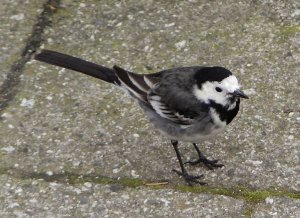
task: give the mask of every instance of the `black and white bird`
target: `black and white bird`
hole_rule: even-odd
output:
[[[193,183],[206,184],[199,179],[204,175],[190,175],[185,168],[185,164],[193,164],[202,163],[210,169],[221,167],[224,165],[217,163],[219,160],[209,160],[202,154],[196,143],[213,136],[221,131],[232,121],[239,111],[240,98],[248,98],[246,94],[240,90],[240,86],[236,77],[228,70],[222,67],[205,67],[201,66],[185,67],[170,69],[151,74],[138,74],[128,71],[116,66],[111,69],[81,59],[57,52],[48,50],[43,50],[35,56],[35,59],[50,64],[77,71],[113,84],[120,87],[136,100],[156,129],[169,137],[176,153],[180,165],[181,171],[177,170],[172,170],[184,178],[190,185]],[[184,163],[178,148],[178,141],[191,142],[196,150],[198,155],[198,159],[194,161],[188,161]]]

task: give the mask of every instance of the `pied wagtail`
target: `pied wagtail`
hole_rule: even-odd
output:
[[[192,183],[207,184],[198,180],[204,175],[190,175],[185,168],[184,164],[188,163],[194,165],[198,163],[202,163],[210,169],[221,167],[224,165],[217,163],[219,160],[209,160],[203,155],[195,143],[213,136],[225,128],[233,119],[237,114],[239,110],[240,98],[248,98],[246,94],[241,91],[236,77],[228,70],[222,67],[205,67],[201,66],[185,67],[170,69],[151,74],[136,74],[115,66],[111,69],[81,59],[57,52],[48,50],[43,50],[35,56],[35,59],[43,62],[80,72],[113,84],[120,87],[136,100],[144,111],[150,120],[158,130],[170,138],[180,165],[181,171],[173,170],[187,181],[190,186]],[[183,162],[178,147],[178,141],[184,141],[191,142],[196,150],[199,158],[194,161]]]

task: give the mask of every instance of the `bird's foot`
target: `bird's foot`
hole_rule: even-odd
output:
[[[194,161],[188,161],[183,164],[187,164],[194,165],[201,163],[203,163],[208,169],[213,170],[215,168],[220,168],[224,166],[225,165],[221,164],[216,163],[220,160],[210,160],[206,158],[206,157],[202,155],[203,156],[199,157],[200,158]]]
[[[192,183],[194,183],[202,185],[207,185],[207,183],[199,181],[199,179],[203,178],[205,176],[203,175],[190,175],[186,172],[181,172],[177,170],[173,169],[172,171],[176,172],[178,175],[183,177],[190,187],[191,185],[192,187]]]

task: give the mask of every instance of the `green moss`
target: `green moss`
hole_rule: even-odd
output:
[[[14,174],[15,177],[20,177],[24,179],[43,179],[48,182],[54,181],[63,183],[66,182],[74,185],[78,184],[82,184],[88,182],[105,185],[110,184],[118,184],[127,187],[134,188],[142,186],[151,188],[152,189],[158,189],[171,188],[182,192],[199,193],[203,193],[217,195],[222,195],[242,200],[250,205],[254,205],[265,200],[266,198],[271,196],[284,197],[288,197],[296,199],[300,199],[300,192],[293,192],[286,190],[279,190],[275,188],[271,188],[263,190],[254,190],[247,187],[242,186],[238,186],[230,188],[221,187],[199,186],[177,185],[168,184],[166,185],[156,185],[152,186],[146,184],[152,184],[151,182],[140,179],[130,178],[124,178],[118,179],[100,176],[92,175],[80,175],[72,173],[56,174],[50,176],[45,173],[33,173],[25,174],[21,172],[15,173]],[[0,174],[7,174],[8,169],[0,169]],[[249,214],[252,211],[248,208],[245,212],[245,214]]]
[[[8,170],[7,168],[0,168],[0,175],[7,174]]]
[[[33,173],[31,174],[27,174],[22,176],[26,178],[37,179],[44,179],[44,180],[49,182],[51,181],[66,182],[73,185],[78,184],[82,184],[86,182],[90,182],[93,183],[106,185],[107,184],[117,184],[133,188],[144,185],[145,181],[144,181],[140,179],[127,178],[115,179],[106,177],[91,175],[79,175],[71,173],[59,174],[55,174],[50,176],[45,173]]]
[[[263,201],[263,200],[269,196],[270,196],[270,192],[268,191],[262,190],[257,191],[253,191],[248,189],[245,189],[240,191],[240,195],[235,196],[239,198],[240,198],[247,201],[247,202],[256,203]]]
[[[286,195],[287,196],[291,198],[298,199],[300,199],[300,193],[298,192],[299,193],[287,192]]]
[[[144,185],[145,182],[144,181],[140,179],[124,178],[123,179],[117,180],[116,183],[120,184],[125,186],[134,188],[137,187]]]
[[[255,204],[264,200],[268,197],[271,196],[277,196],[281,197],[286,196],[291,198],[300,199],[300,193],[296,193],[282,190],[271,189],[263,190],[253,190],[246,187],[218,188],[211,187],[207,186],[197,186],[193,187],[189,186],[176,186],[175,189],[186,192],[199,193],[205,193],[210,194],[223,195],[243,200],[249,203]]]
[[[287,37],[296,34],[294,33],[299,33],[300,31],[300,26],[296,25],[292,25],[288,26],[283,26],[279,28],[280,34],[283,36]]]
[[[282,26],[278,27],[279,33],[279,42],[281,43],[286,42],[287,39],[292,36],[296,34],[296,33],[300,33],[300,26],[292,25],[288,25],[290,26]]]
[[[209,194],[222,195],[231,197],[236,198],[241,198],[241,194],[240,196],[239,193],[238,189],[234,188],[231,189],[227,188],[223,188],[221,187],[215,188],[207,186],[189,186],[181,185],[179,186],[175,186],[175,189],[181,191],[195,193],[205,193]]]

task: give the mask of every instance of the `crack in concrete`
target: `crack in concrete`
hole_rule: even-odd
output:
[[[12,65],[6,79],[3,83],[0,88],[0,112],[7,107],[14,98],[18,90],[17,87],[20,81],[20,77],[24,69],[26,63],[30,60],[32,56],[37,50],[40,46],[43,40],[43,34],[46,27],[51,25],[51,18],[56,11],[61,0],[48,0],[44,3],[42,12],[37,18],[37,23],[33,27],[32,33],[29,37],[25,46],[22,51],[20,58]]]
[[[10,169],[0,169],[0,175],[5,174],[16,178],[23,179],[41,179],[47,182],[53,182],[64,183],[74,185],[78,184],[82,184],[86,182],[90,182],[95,184],[110,185],[115,184],[131,188],[143,187],[147,187],[155,189],[163,189],[168,188],[179,191],[183,192],[196,193],[200,193],[216,195],[222,195],[245,201],[248,204],[253,206],[269,197],[274,196],[283,197],[287,197],[295,199],[300,199],[300,192],[299,192],[277,188],[276,187],[267,189],[258,190],[254,190],[244,186],[224,187],[200,186],[195,186],[181,185],[173,184],[169,182],[161,182],[145,180],[141,179],[129,178],[112,178],[99,175],[81,175],[69,172],[61,173],[54,174],[50,175],[44,172],[28,172],[18,171]]]

